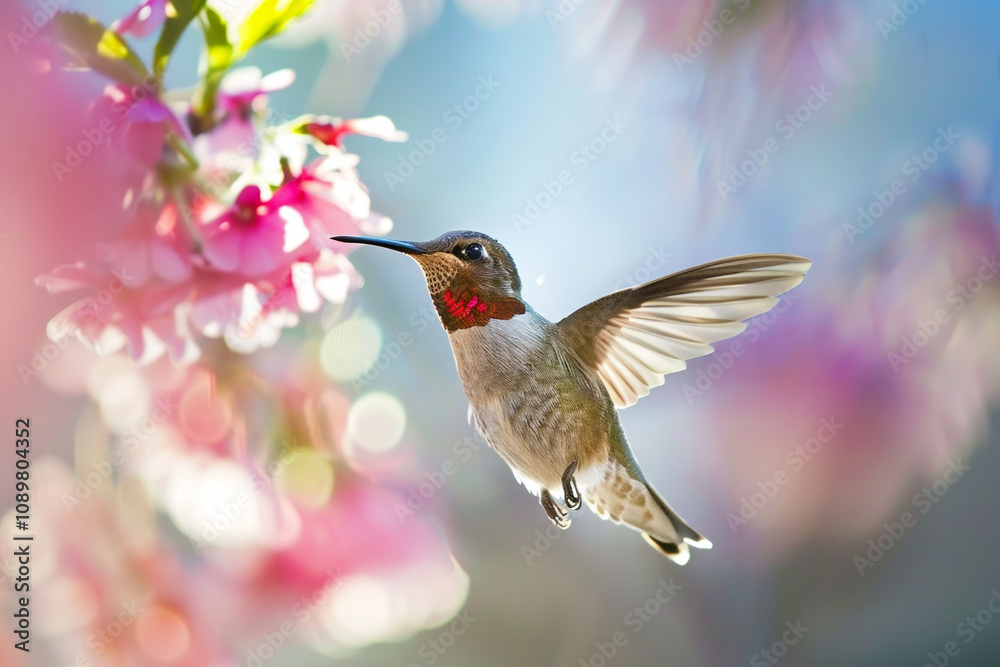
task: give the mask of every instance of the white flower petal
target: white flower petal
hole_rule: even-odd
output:
[[[286,88],[292,84],[295,79],[295,73],[293,69],[285,68],[271,73],[263,77],[259,83],[259,89],[263,92],[272,92]]]
[[[383,115],[354,119],[348,121],[351,131],[357,134],[379,138],[389,142],[404,142],[408,140],[408,133],[396,129],[391,119]]]
[[[232,95],[259,90],[262,80],[262,74],[260,69],[254,66],[248,66],[237,68],[232,70],[224,76],[220,85],[220,89],[223,93]]]
[[[316,288],[313,269],[312,265],[308,263],[297,263],[292,268],[292,281],[297,297],[299,308],[304,312],[316,312],[322,304],[321,296]]]
[[[300,247],[309,238],[310,234],[300,213],[290,206],[281,206],[278,211],[278,215],[285,221],[284,232],[285,234],[284,239],[283,252],[288,253]]]

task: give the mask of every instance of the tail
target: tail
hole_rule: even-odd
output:
[[[689,545],[701,549],[711,549],[713,545],[709,540],[696,531],[672,510],[652,486],[647,483],[645,487],[649,494],[662,512],[669,520],[673,530],[673,534],[669,539],[665,540],[648,532],[642,532],[642,536],[647,542],[661,553],[680,565],[686,564],[690,558]],[[632,526],[638,530],[644,530],[643,528]]]
[[[623,465],[614,463],[608,465],[601,479],[581,490],[587,505],[600,517],[629,527],[641,533],[647,542],[665,556],[680,565],[686,564],[690,557],[689,546],[710,550],[713,545],[678,516],[648,483],[630,475]]]

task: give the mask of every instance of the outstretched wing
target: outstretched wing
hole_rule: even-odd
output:
[[[685,369],[687,360],[713,352],[712,343],[734,336],[746,328],[745,320],[766,312],[778,302],[778,296],[799,285],[811,265],[809,260],[794,255],[756,254],[722,259],[696,267],[635,287],[612,293],[579,309],[557,324],[559,339],[582,363],[597,372],[617,408],[627,407],[649,393],[650,388],[663,384],[665,375]]]

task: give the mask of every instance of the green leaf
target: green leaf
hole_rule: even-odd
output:
[[[238,50],[242,55],[258,44],[282,32],[295,19],[303,14],[311,8],[316,0],[264,0],[244,21],[239,30]]]
[[[214,110],[217,91],[223,77],[233,62],[233,47],[228,38],[227,26],[223,18],[212,8],[206,6],[201,16],[206,48],[201,64],[201,73],[202,79],[196,99],[195,106],[198,114],[203,118],[209,118]]]
[[[204,28],[207,51],[207,60],[209,71],[228,68],[232,61],[233,47],[228,38],[227,26],[223,18],[214,10],[210,7],[206,7],[203,14],[205,18]]]
[[[80,13],[70,12],[60,12],[53,17],[52,26],[57,43],[70,57],[71,66],[91,69],[101,73],[118,82],[131,85],[140,84],[148,79],[148,72],[141,60],[122,38],[91,17]]]
[[[174,10],[173,15],[169,15],[164,23],[162,31],[154,49],[153,65],[156,76],[161,77],[167,66],[172,53],[184,32],[190,23],[205,6],[207,0],[171,0],[170,4]]]

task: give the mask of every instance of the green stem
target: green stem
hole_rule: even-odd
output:
[[[196,253],[201,254],[204,243],[203,238],[197,224],[190,215],[190,210],[185,202],[182,187],[174,187],[172,192],[181,222],[191,238]]]
[[[185,141],[172,132],[167,137],[167,143],[185,160],[192,171],[197,170],[199,166],[199,162],[194,154],[192,147]]]

